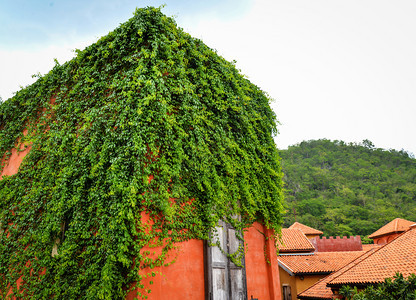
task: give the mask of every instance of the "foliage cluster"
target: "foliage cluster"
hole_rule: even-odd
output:
[[[416,222],[416,160],[408,153],[404,151],[386,150],[375,148],[371,142],[367,140],[360,144],[347,144],[341,141],[319,140],[314,140],[303,142],[280,152],[284,174],[287,209],[286,226],[292,224],[295,220],[321,230],[327,235],[368,235],[398,217]]]
[[[398,273],[392,278],[388,278],[382,283],[376,286],[370,286],[365,289],[361,291],[358,291],[357,286],[353,288],[349,286],[345,286],[340,289],[340,294],[347,300],[416,300],[416,274],[411,274],[408,278],[404,278],[402,274]]]
[[[16,175],[2,178],[0,184],[0,299],[12,288],[11,297],[37,299],[47,298],[68,299],[123,299],[133,281],[141,286],[140,270],[146,267],[153,268],[168,263],[167,256],[174,243],[191,239],[208,239],[209,233],[221,219],[243,231],[255,221],[264,222],[267,227],[279,230],[282,220],[282,175],[278,154],[273,139],[276,132],[276,119],[265,93],[242,76],[232,63],[227,62],[199,40],[193,38],[177,27],[174,21],[156,8],[137,9],[134,17],[83,51],[78,51],[74,59],[62,65],[56,64],[53,70],[0,105],[0,151],[6,159],[17,144],[32,146]],[[156,258],[144,250],[154,246],[164,247]],[[144,225],[141,219],[148,214],[153,221]],[[23,283],[18,292],[16,282],[20,277]],[[51,255],[55,246],[57,254]]]

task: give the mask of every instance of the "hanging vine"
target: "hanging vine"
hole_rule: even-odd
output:
[[[268,227],[278,230],[282,220],[282,175],[273,136],[276,132],[276,121],[266,94],[242,76],[232,63],[227,62],[199,40],[193,38],[177,27],[174,20],[162,14],[159,8],[136,9],[134,17],[83,51],[77,51],[77,57],[62,65],[57,64],[50,72],[0,105],[0,153],[4,153],[0,171],[5,167],[12,148],[31,147],[17,174],[0,179],[0,296],[28,299],[123,299],[130,288],[140,287],[142,276],[138,272],[144,267],[155,268],[166,263],[167,254],[176,242],[192,239],[208,239],[208,235],[221,218],[230,223],[238,230],[243,230],[256,221],[264,222]],[[150,245],[163,247],[161,253],[155,257],[143,250]]]

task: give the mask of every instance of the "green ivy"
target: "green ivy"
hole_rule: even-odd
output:
[[[123,299],[130,288],[142,286],[139,271],[145,267],[153,268],[169,263],[168,254],[174,243],[194,239],[208,239],[209,233],[221,219],[243,231],[256,221],[264,222],[267,227],[279,230],[282,220],[282,173],[273,137],[276,133],[276,119],[265,93],[242,76],[233,64],[226,61],[199,40],[193,38],[177,27],[174,20],[162,14],[159,8],[136,9],[134,17],[83,51],[77,50],[77,57],[62,65],[56,64],[53,70],[0,105],[0,153],[8,153],[18,142],[32,147],[16,175],[3,177],[0,184],[0,296],[4,299],[11,286],[13,291],[10,297],[29,299]],[[156,257],[144,250],[156,246],[164,250]],[[144,214],[151,215],[152,223],[141,222]],[[16,284],[19,278],[23,279],[19,291]]]

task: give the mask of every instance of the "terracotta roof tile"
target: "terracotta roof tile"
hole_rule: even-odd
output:
[[[290,229],[298,229],[302,231],[305,235],[322,235],[323,233],[323,232],[313,228],[305,225],[298,222],[294,222],[289,228]]]
[[[378,283],[383,282],[385,278],[393,277],[396,272],[401,272],[405,278],[416,271],[416,226],[412,226],[409,230],[403,233],[390,242],[372,252],[367,258],[357,263],[347,270],[330,281],[328,285],[337,286],[348,284],[361,284],[366,285],[372,283]]]
[[[387,234],[405,232],[411,225],[416,224],[415,222],[414,222],[399,218],[396,218],[370,235],[368,237],[373,239]]]
[[[344,252],[317,252],[313,254],[309,255],[282,255],[278,257],[278,261],[280,266],[285,269],[289,270],[291,273],[300,275],[301,274],[314,274],[331,273],[337,271],[348,263],[365,253],[364,251],[346,251]]]
[[[383,245],[375,244],[362,244],[362,250],[367,252],[367,251],[377,248],[381,247]]]
[[[279,252],[283,253],[292,252],[309,252],[314,251],[314,247],[307,237],[300,230],[296,229],[291,229],[283,228],[282,231],[281,239],[277,239],[277,245]]]
[[[353,266],[357,263],[361,261],[370,255],[377,248],[373,248],[351,261],[346,263],[342,268],[335,272],[330,274],[299,294],[298,295],[298,299],[332,299],[336,296],[332,292],[331,288],[327,287],[327,283],[337,276]]]

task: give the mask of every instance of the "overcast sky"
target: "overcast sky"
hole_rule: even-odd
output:
[[[416,0],[260,0],[164,0],[160,1],[122,0],[0,0],[0,97],[5,101],[23,86],[30,84],[35,80],[30,76],[37,73],[46,74],[53,66],[55,57],[61,63],[73,57],[75,48],[82,49],[130,18],[136,7],[167,5],[162,11],[169,16],[174,16],[178,25],[195,37],[199,38],[228,60],[236,60],[238,69],[274,99],[272,106],[280,122],[280,133],[276,138],[276,144],[282,149],[305,140],[322,138],[342,140],[346,142],[360,142],[364,139],[369,139],[379,148],[403,150],[416,153]]]

